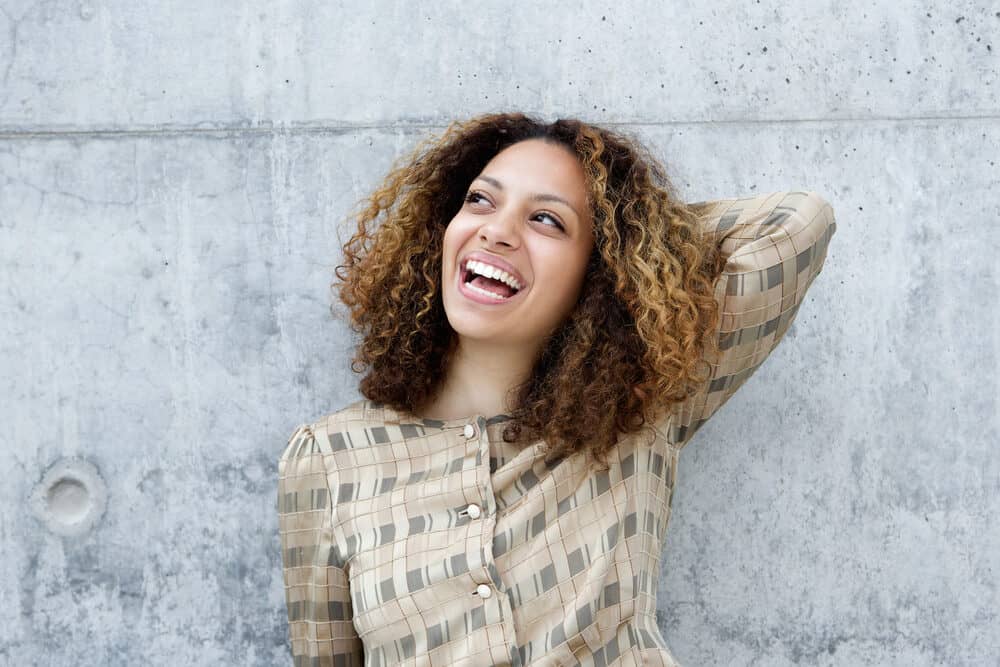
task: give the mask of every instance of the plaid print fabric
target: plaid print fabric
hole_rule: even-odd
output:
[[[426,419],[363,399],[295,430],[279,460],[278,512],[292,655],[296,666],[505,665],[676,665],[655,622],[658,565],[670,512],[679,452],[703,423],[747,380],[784,336],[814,277],[819,273],[836,226],[831,206],[813,192],[786,192],[704,203],[703,219],[728,259],[716,288],[722,311],[718,356],[709,360],[714,371],[701,390],[653,427],[654,433],[621,437],[605,471],[592,470],[580,454],[545,464],[538,443],[521,449],[502,441],[505,415],[477,415],[446,421]]]

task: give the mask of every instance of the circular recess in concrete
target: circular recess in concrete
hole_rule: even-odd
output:
[[[33,490],[31,502],[34,513],[54,533],[65,536],[78,536],[90,531],[103,514],[106,506],[107,497],[106,486],[97,468],[87,460],[68,458],[56,462],[45,473]]]

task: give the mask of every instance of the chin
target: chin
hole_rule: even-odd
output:
[[[450,316],[447,318],[454,332],[460,337],[475,340],[484,341],[493,340],[500,342],[500,335],[496,326],[492,326],[482,318],[472,314],[463,314],[456,316]]]

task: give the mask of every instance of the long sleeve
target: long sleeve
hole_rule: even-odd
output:
[[[836,230],[834,212],[829,203],[814,192],[790,191],[692,204],[699,211],[705,232],[715,239],[726,261],[722,274],[715,285],[715,295],[720,304],[720,321],[717,337],[719,353],[705,355],[711,367],[709,378],[696,393],[674,409],[668,426],[672,441],[682,448],[699,429],[761,365],[787,332],[814,278],[821,272],[830,239]]]
[[[364,664],[363,645],[355,629],[348,577],[334,550],[331,498],[324,459],[323,444],[308,426],[299,426],[292,435],[279,461],[278,494],[277,503],[281,549],[291,648],[295,667],[360,667]]]

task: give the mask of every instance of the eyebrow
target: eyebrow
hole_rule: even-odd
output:
[[[569,208],[576,214],[578,218],[581,218],[580,214],[573,205],[563,198],[553,194],[543,193],[532,194],[530,198],[535,201],[545,201],[562,203]],[[499,190],[503,190],[504,188],[501,182],[489,176],[481,175],[473,180],[482,180],[494,186]]]

